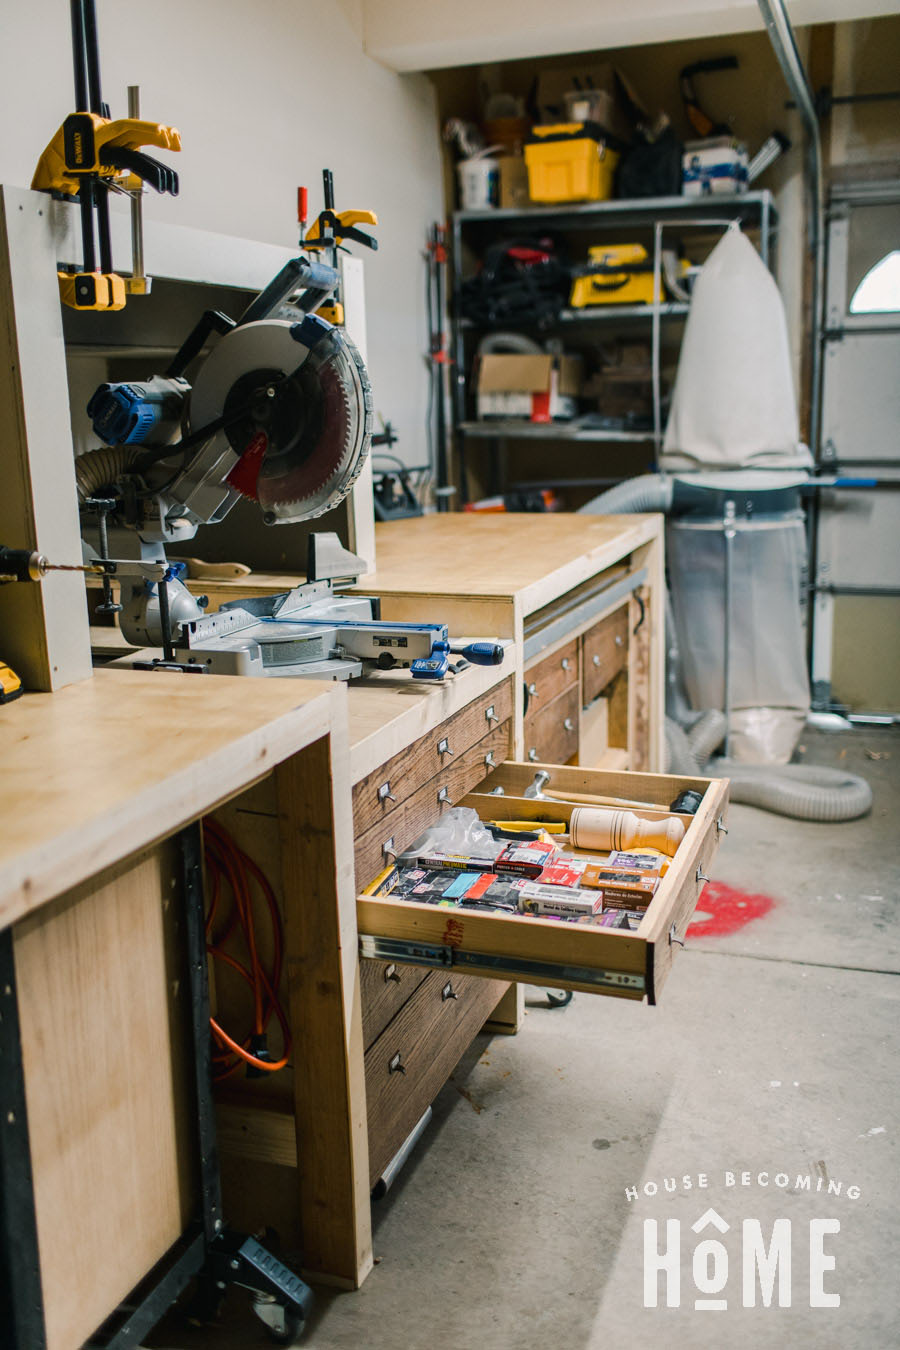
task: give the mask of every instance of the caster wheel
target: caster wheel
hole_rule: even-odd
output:
[[[567,1006],[573,999],[573,990],[559,990],[547,989],[548,1006],[552,1008],[562,1008]]]
[[[283,1308],[282,1313],[282,1323],[280,1327],[268,1325],[267,1330],[270,1339],[277,1344],[288,1346],[293,1345],[299,1337],[303,1324],[303,1320],[298,1312],[293,1309]]]

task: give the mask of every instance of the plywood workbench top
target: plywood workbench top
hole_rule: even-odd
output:
[[[662,516],[648,514],[597,516],[574,514],[502,514],[457,513],[427,516],[379,524],[376,528],[376,573],[360,581],[360,589],[378,594],[434,594],[493,598],[518,596],[525,614],[620,561],[625,555],[656,538],[662,529]]]
[[[343,745],[346,692],[343,686],[318,681],[268,680],[97,670],[92,678],[50,694],[29,694],[0,709],[0,805],[0,928],[204,813],[338,725]]]

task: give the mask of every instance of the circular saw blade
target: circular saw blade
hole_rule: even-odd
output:
[[[363,466],[369,448],[372,425],[372,397],[367,375],[359,353],[344,332],[311,315],[298,324],[282,320],[264,320],[237,327],[221,340],[198,374],[191,398],[191,422],[196,428],[224,418],[223,432],[238,459],[227,476],[229,484],[258,501],[267,523],[300,521],[316,517],[335,507],[347,495]]]

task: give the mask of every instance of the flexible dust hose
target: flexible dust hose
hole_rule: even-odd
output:
[[[749,765],[716,758],[706,766],[705,772],[730,779],[730,795],[732,800],[803,820],[834,823],[855,819],[867,813],[872,806],[872,792],[868,783],[863,779],[843,771],[816,765],[787,765],[775,767],[764,765]]]
[[[141,446],[119,445],[121,446],[103,447],[86,452],[75,459],[75,474],[78,497],[81,502],[95,495],[98,490],[109,487],[122,475],[131,471],[142,450]]]
[[[717,710],[710,710],[702,716],[689,733],[667,717],[665,725],[668,771],[689,776],[700,773],[730,779],[730,800],[798,819],[831,823],[855,819],[869,812],[872,802],[871,788],[865,780],[840,770],[814,765],[753,765],[720,758],[708,760],[709,748],[715,748],[721,741],[724,730],[724,715]]]
[[[668,512],[672,504],[673,484],[671,479],[659,474],[649,474],[627,480],[607,490],[579,508],[579,514],[611,514],[649,512]]]
[[[705,765],[713,753],[721,744],[725,735],[727,723],[724,713],[717,709],[709,709],[693,724],[687,734],[687,741],[691,752],[700,768]]]
[[[479,356],[487,354],[502,353],[511,353],[527,355],[543,354],[545,349],[536,341],[521,333],[501,331],[485,335],[479,343],[477,351]]]

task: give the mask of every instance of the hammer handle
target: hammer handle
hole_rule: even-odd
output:
[[[570,792],[561,792],[544,789],[542,796],[553,800],[583,803],[592,805],[636,807],[642,809],[665,810],[665,807],[657,803],[608,796]]]

